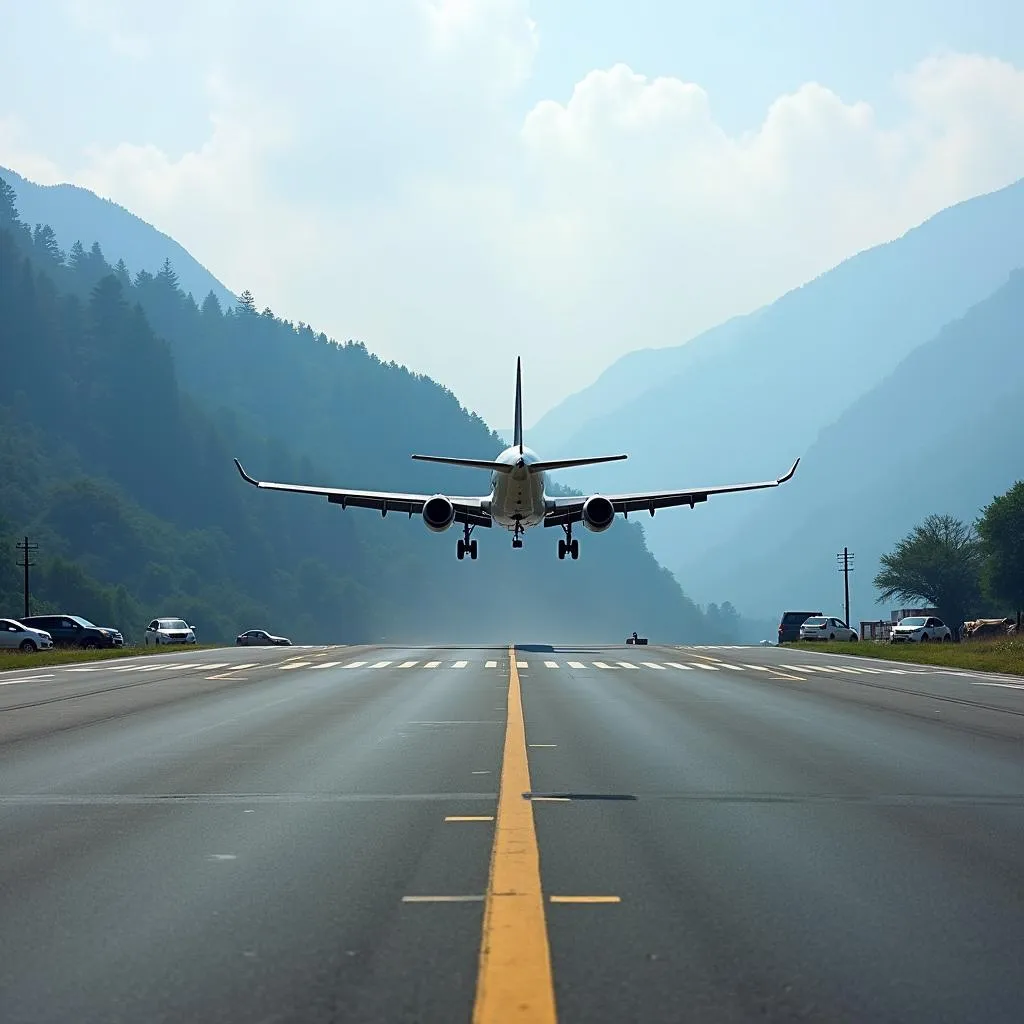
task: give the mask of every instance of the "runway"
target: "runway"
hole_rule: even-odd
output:
[[[524,643],[490,648],[331,647],[215,650],[0,674],[0,1019],[6,1022],[226,1021],[538,1021],[1019,1021],[1024,994],[1024,680],[776,648],[584,647]]]

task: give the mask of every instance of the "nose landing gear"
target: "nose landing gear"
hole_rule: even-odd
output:
[[[522,548],[523,544],[522,535],[524,532],[520,519],[516,519],[514,526],[514,530],[512,544],[513,549]]]
[[[469,540],[474,528],[468,521],[464,523],[464,538],[457,541],[457,558],[462,561],[468,553],[471,560],[476,560],[477,556],[477,540]]]
[[[573,560],[577,560],[579,556],[579,544],[578,540],[572,538],[572,523],[562,525],[566,535],[565,539],[559,539],[558,544],[558,556],[560,560],[564,560],[568,554]]]

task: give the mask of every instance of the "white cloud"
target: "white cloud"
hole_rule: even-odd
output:
[[[55,162],[34,149],[28,139],[24,124],[20,118],[14,115],[0,116],[0,165],[7,166],[17,171],[25,177],[43,185],[55,184],[63,180],[62,172]]]
[[[1024,72],[992,58],[949,54],[927,60],[894,82],[897,106],[882,113],[813,82],[775,100],[755,130],[731,136],[715,120],[711,98],[699,85],[671,77],[647,78],[622,65],[588,73],[565,101],[545,100],[524,115],[515,107],[536,52],[538,33],[524,0],[376,0],[360,4],[306,3],[289,12],[230,3],[193,8],[187,0],[178,24],[203,13],[204,33],[163,32],[162,20],[134,4],[125,31],[154,49],[154,60],[205,77],[209,125],[200,143],[194,121],[167,143],[161,129],[175,113],[174,88],[149,122],[125,122],[118,145],[81,147],[78,163],[56,166],[37,126],[31,147],[15,119],[0,120],[0,160],[41,181],[73,180],[121,203],[181,241],[236,292],[247,287],[282,315],[306,320],[340,338],[360,337],[382,355],[431,373],[500,426],[507,425],[510,361],[519,352],[526,360],[528,419],[596,376],[613,358],[637,347],[680,343],[698,331],[776,297],[860,249],[894,237],[943,207],[1024,176]]]

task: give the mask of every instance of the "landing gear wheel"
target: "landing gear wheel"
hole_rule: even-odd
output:
[[[512,542],[512,546],[515,550],[523,547],[523,543],[522,539],[518,538],[514,538]]]
[[[477,559],[477,542],[470,539],[474,526],[470,524],[467,520],[464,524],[464,537],[458,540],[457,547],[457,556],[459,560],[463,560],[468,553],[472,560]]]
[[[560,539],[558,543],[558,553],[559,559],[563,559],[568,555],[574,560],[578,559],[579,555],[579,547],[578,540],[573,539],[572,534],[572,523],[562,525],[565,535],[564,540]]]

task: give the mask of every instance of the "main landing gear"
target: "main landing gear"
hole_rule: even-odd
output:
[[[578,540],[572,538],[572,523],[562,525],[566,535],[565,539],[559,539],[558,544],[558,556],[560,560],[565,560],[567,553],[573,560],[577,560],[579,556],[579,544]]]
[[[464,538],[459,540],[457,544],[457,556],[459,560],[463,560],[468,552],[472,561],[477,559],[477,541],[469,539],[474,528],[467,521],[464,525]]]

